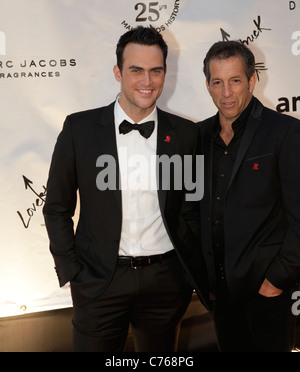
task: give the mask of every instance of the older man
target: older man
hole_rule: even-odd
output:
[[[290,290],[294,287],[299,279],[300,266],[300,124],[298,120],[275,112],[265,107],[253,95],[256,83],[255,59],[253,53],[245,46],[239,42],[218,42],[209,50],[204,63],[204,69],[209,93],[218,109],[218,114],[200,123],[202,151],[205,156],[205,196],[201,203],[202,223],[202,245],[210,281],[210,290],[214,300],[214,318],[220,349],[224,351],[291,351],[293,324]]]

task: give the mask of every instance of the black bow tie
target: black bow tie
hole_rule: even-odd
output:
[[[147,139],[151,136],[154,130],[155,124],[155,122],[153,121],[146,122],[141,124],[132,124],[125,120],[120,124],[119,129],[120,134],[126,134],[132,131],[133,130],[138,130],[142,136],[146,138]]]

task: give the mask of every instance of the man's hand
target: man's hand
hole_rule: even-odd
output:
[[[273,286],[266,278],[259,291],[259,294],[265,297],[275,297],[280,296],[283,292],[284,291]]]

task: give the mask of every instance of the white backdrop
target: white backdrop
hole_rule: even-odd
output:
[[[52,258],[49,252],[47,235],[42,214],[49,166],[54,146],[66,115],[74,112],[106,105],[114,101],[119,91],[119,84],[114,80],[112,69],[115,62],[115,46],[120,36],[132,26],[152,24],[161,31],[169,45],[168,74],[165,89],[159,103],[161,108],[197,121],[213,115],[216,111],[206,90],[202,68],[203,60],[208,49],[215,41],[237,39],[247,42],[256,55],[260,80],[255,95],[268,107],[300,118],[300,0],[152,0],[0,0],[0,158],[0,317],[56,308],[72,306],[69,289],[59,289]]]

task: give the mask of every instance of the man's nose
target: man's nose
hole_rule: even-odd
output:
[[[150,86],[152,82],[151,74],[149,72],[145,72],[144,75],[143,79],[143,83],[147,86]]]
[[[226,84],[226,82],[223,86],[223,95],[225,98],[229,98],[232,94],[232,90],[230,84]]]

